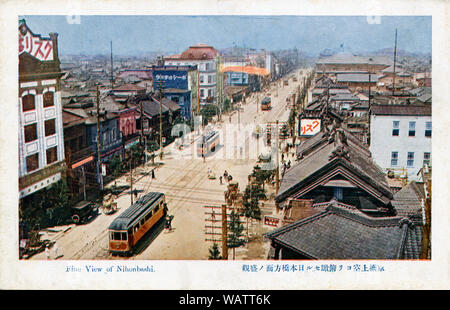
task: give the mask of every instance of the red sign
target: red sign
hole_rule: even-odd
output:
[[[23,26],[19,32],[19,55],[24,52],[26,52],[40,60],[43,61],[53,60],[53,43],[51,39],[43,39],[39,36],[35,36],[28,30],[26,26]]]
[[[279,223],[280,219],[278,218],[268,216],[264,216],[264,224],[270,226],[277,227]]]

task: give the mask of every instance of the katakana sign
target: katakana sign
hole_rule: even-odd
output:
[[[321,124],[321,120],[319,119],[308,119],[304,118],[300,120],[300,135],[303,136],[312,136],[320,132]]]
[[[154,82],[160,81],[164,81],[164,88],[188,89],[188,75],[187,71],[175,70],[154,70],[153,73]]]
[[[36,58],[42,61],[46,61],[53,60],[53,43],[51,39],[44,39],[39,36],[33,35],[26,25],[22,24],[19,28],[19,54],[26,52]]]

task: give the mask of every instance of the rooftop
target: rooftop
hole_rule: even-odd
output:
[[[371,114],[376,115],[388,115],[411,116],[431,116],[431,105],[396,104],[389,104],[385,105],[371,105]]]

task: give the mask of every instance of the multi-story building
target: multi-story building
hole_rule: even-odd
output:
[[[370,149],[374,161],[386,172],[391,171],[395,173],[398,172],[402,174],[407,173],[408,180],[419,180],[419,171],[425,164],[431,167],[431,144],[432,128],[431,105],[392,104],[390,105],[372,105],[370,115]]]
[[[24,20],[19,20],[19,92],[18,96],[19,120],[19,198],[27,196],[64,178],[66,167],[65,163],[61,95],[60,79],[63,74],[60,68],[60,62],[58,56],[57,33],[50,33],[48,38],[44,38],[31,32]]]
[[[214,103],[216,96],[216,81],[217,77],[216,58],[218,55],[218,51],[211,46],[203,44],[191,46],[181,54],[169,56],[164,58],[164,65],[169,66],[197,66],[199,73],[199,99],[200,103]]]
[[[154,92],[158,92],[160,88],[163,89],[164,97],[165,97],[179,105],[181,109],[181,114],[184,119],[190,120],[192,115],[191,115],[197,104],[197,99],[199,90],[197,81],[198,75],[197,67],[193,66],[154,66],[152,70],[153,74],[153,82],[154,80],[153,88]]]

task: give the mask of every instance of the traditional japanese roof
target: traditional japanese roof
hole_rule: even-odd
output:
[[[350,93],[339,93],[330,98],[331,101],[358,101],[360,100],[359,97],[357,97]]]
[[[377,82],[378,78],[376,74],[337,74],[337,82],[351,82],[364,83],[368,83],[369,81],[369,75],[370,77],[370,83],[374,83]]]
[[[134,76],[144,80],[152,80],[153,78],[152,74],[152,70],[146,69],[137,69],[133,70],[129,69],[131,70],[126,70],[120,73],[118,77],[123,78],[129,76]]]
[[[316,60],[316,64],[320,65],[325,64],[363,64],[380,65],[384,65],[389,66],[394,63],[390,58],[382,56],[357,56],[345,54],[337,54],[330,57],[326,57]]]
[[[394,197],[391,202],[396,211],[397,215],[400,216],[407,217],[419,222],[422,222],[422,217],[423,199],[425,199],[425,194],[423,184],[412,181],[396,193],[395,192]]]
[[[392,197],[392,193],[386,181],[385,176],[380,167],[374,163],[368,150],[360,141],[349,132],[345,130],[332,128],[331,131],[327,130],[323,130],[300,145],[297,151],[297,156],[299,159],[285,174],[280,184],[278,194],[275,199],[277,203],[281,203],[289,197],[300,197],[317,187],[340,175],[353,184],[366,192],[384,205],[388,205]]]
[[[324,211],[280,228],[266,234],[265,237],[272,240],[272,244],[287,248],[304,256],[313,259],[398,259],[417,258],[417,250],[418,246],[417,239],[417,226],[405,217],[370,217],[357,209],[350,206],[341,204],[335,201],[331,201]]]
[[[411,105],[403,104],[389,104],[385,105],[371,105],[371,114],[378,115],[390,115],[411,116],[431,116],[431,105],[415,105],[409,104]]]
[[[145,91],[145,88],[138,86],[134,84],[124,84],[124,85],[114,88],[114,91]]]

